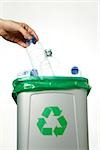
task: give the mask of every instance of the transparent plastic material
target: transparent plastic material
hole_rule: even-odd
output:
[[[54,57],[53,52],[51,49],[46,49],[45,51],[45,55],[46,59],[43,60],[40,65],[41,72],[43,76],[47,75],[48,76],[52,76],[53,73],[53,76],[66,76],[66,73],[64,73],[63,67],[59,61],[59,59],[58,61],[56,57]]]
[[[27,53],[31,64],[32,68],[36,68],[38,71],[40,75],[40,67],[39,69],[40,62],[44,60],[44,52],[41,48],[39,43],[37,42],[35,45],[31,44],[30,44],[26,50]]]
[[[42,76],[72,76],[81,77],[81,72],[77,66],[73,66],[73,67],[68,69],[68,66],[66,66],[66,69],[63,64],[60,64],[62,63],[58,61],[54,55],[53,51],[50,49],[44,49],[43,45],[38,40],[37,43],[35,39],[33,36],[32,40],[28,40],[27,42],[29,45],[27,49],[26,50],[27,53],[31,64],[32,68],[35,68],[37,70],[38,74],[35,71],[35,74],[33,70],[33,74],[35,75]]]
[[[30,43],[30,45],[26,50],[27,53],[31,64],[32,68],[34,68],[38,70],[38,75],[41,76],[59,76],[63,75],[64,76],[66,75],[63,70],[63,67],[61,66],[59,61],[54,57],[52,56],[54,55],[50,55],[48,54],[53,52],[49,52],[53,50],[49,49],[45,50],[40,42],[39,41],[35,44]]]
[[[38,76],[38,70],[34,68],[30,70],[25,70],[20,72],[17,74],[17,78],[21,78],[30,77],[34,76],[32,77]]]

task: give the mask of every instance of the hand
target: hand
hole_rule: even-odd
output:
[[[32,39],[32,36],[34,36],[38,42],[39,39],[37,35],[34,30],[25,23],[16,22],[11,20],[6,20],[0,19],[0,35],[5,39],[11,42],[16,43],[21,46],[25,48],[29,46],[28,45],[26,42],[27,38],[28,40]]]

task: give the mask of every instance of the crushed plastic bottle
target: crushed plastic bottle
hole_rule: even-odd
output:
[[[20,72],[17,74],[17,78],[22,78],[31,76],[30,75],[30,71],[28,70],[26,71]]]
[[[28,70],[20,72],[17,74],[17,78],[21,78],[33,76],[38,76],[38,72],[37,69],[33,68],[32,70]]]

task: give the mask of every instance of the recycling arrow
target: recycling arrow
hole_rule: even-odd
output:
[[[53,131],[56,136],[63,135],[65,130],[67,126],[67,122],[64,116],[60,116],[62,112],[62,110],[57,106],[49,106],[51,107],[47,107],[43,110],[42,115],[43,117],[38,119],[37,126],[42,134],[43,135],[53,135]],[[57,125],[54,129],[54,131],[52,128],[48,128],[46,127],[45,129],[45,125],[47,124],[45,119],[49,117],[51,114],[52,112],[54,117],[59,117],[57,119],[60,125],[60,127],[57,127]]]
[[[42,115],[43,116],[47,118],[48,118],[51,112],[53,112],[54,116],[59,116],[61,113],[62,111],[58,108],[60,107],[46,107],[43,112]]]
[[[56,127],[58,126],[55,127],[54,132],[56,136],[60,135],[64,135],[63,134],[66,128],[67,124],[67,122],[64,116],[62,116],[57,119],[61,126],[62,127]]]
[[[52,135],[52,128],[43,128],[46,123],[45,119],[43,118],[39,118],[37,124],[37,125],[39,129],[43,135]]]

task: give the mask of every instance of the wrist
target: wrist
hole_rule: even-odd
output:
[[[0,19],[0,36],[2,36],[4,32],[4,28],[3,30],[4,24],[4,20],[2,19]]]

